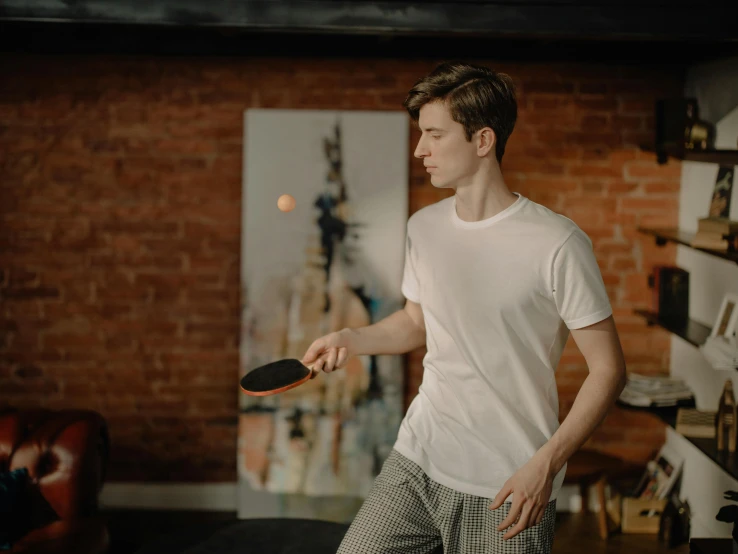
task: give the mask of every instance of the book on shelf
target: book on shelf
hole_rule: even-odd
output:
[[[698,219],[697,231],[690,243],[692,247],[712,250],[725,251],[735,251],[738,247],[738,221],[722,217],[706,217]]]
[[[683,436],[697,438],[715,438],[716,434],[716,420],[717,412],[713,411],[702,411],[695,408],[678,408],[675,430]]]
[[[690,241],[690,245],[695,248],[699,248],[722,251],[735,251],[738,247],[738,232],[730,233],[718,233],[714,232],[698,231]]]
[[[694,400],[694,394],[684,381],[662,376],[647,376],[635,373],[629,373],[626,384],[617,401],[630,406],[639,407],[654,407],[677,406],[686,404]]]
[[[721,234],[721,235],[738,233],[738,220],[732,220],[728,218],[714,217],[706,217],[698,219],[698,232]]]

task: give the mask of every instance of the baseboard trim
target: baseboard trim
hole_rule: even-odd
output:
[[[100,496],[100,503],[103,508],[138,508],[168,510],[233,511],[237,511],[237,483],[233,482],[219,483],[145,483],[111,482],[105,484]]]
[[[104,485],[100,498],[100,503],[103,508],[134,508],[168,510],[233,511],[237,511],[237,496],[238,484],[234,482],[220,483],[147,483],[109,482]],[[581,506],[581,499],[576,486],[564,486],[557,497],[557,512],[578,512]],[[590,508],[596,511],[598,507],[596,497],[590,497]]]

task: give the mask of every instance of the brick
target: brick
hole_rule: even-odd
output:
[[[588,163],[582,163],[581,165],[570,167],[569,172],[572,176],[583,177],[617,178],[622,177],[622,169],[609,163],[608,164]]]
[[[578,91],[580,95],[606,95],[609,90],[607,83],[603,82],[580,82],[578,87]]]
[[[655,102],[639,98],[632,99],[628,98],[619,98],[618,113],[632,115],[641,115],[652,114],[655,110]]]
[[[7,300],[15,300],[26,301],[40,299],[54,299],[59,298],[60,292],[58,288],[46,286],[38,286],[40,287],[19,288],[8,287],[2,290],[0,294],[1,297]]]
[[[564,139],[569,144],[578,144],[589,147],[596,146],[615,148],[622,144],[622,140],[619,134],[608,132],[602,132],[595,129],[585,129],[580,132],[569,132],[564,135]]]
[[[538,81],[540,80],[525,80],[522,87],[526,95],[539,94],[559,94],[563,93],[568,95],[574,92],[574,84],[570,82],[561,83],[548,80]]]
[[[678,198],[674,197],[668,198],[652,197],[632,198],[622,198],[620,201],[621,209],[625,211],[629,211],[641,213],[660,214],[678,214]]]
[[[633,178],[642,178],[642,177],[663,179],[671,177],[677,180],[681,177],[681,165],[677,164],[661,166],[657,164],[645,162],[633,162],[626,165],[626,176]]]
[[[9,279],[6,281],[12,286],[33,286],[39,284],[38,273],[34,271],[30,271],[22,268],[12,268],[6,273],[9,273]]]
[[[637,115],[618,115],[613,117],[612,123],[613,128],[617,130],[630,131],[645,131],[649,128],[646,125],[646,120],[643,116]]]
[[[629,194],[635,193],[642,189],[638,183],[630,183],[617,180],[605,184],[606,191],[608,196],[619,197]]]
[[[14,370],[14,375],[20,379],[36,379],[44,376],[44,372],[40,367],[34,366],[29,365],[29,366],[24,365],[19,367]]]
[[[646,195],[653,195],[666,194],[679,197],[680,189],[680,183],[678,179],[671,179],[673,180],[664,181],[644,182],[642,185],[642,189]]]
[[[581,121],[580,121],[582,129],[590,129],[594,130],[603,128],[609,126],[610,122],[610,118],[606,115],[592,115],[586,114],[581,117]]]
[[[580,96],[574,100],[575,105],[580,108],[596,111],[613,112],[617,106],[617,100],[613,97],[605,97],[593,96],[589,97],[585,96]]]
[[[647,145],[653,142],[653,131],[642,131],[620,130],[623,145],[629,147],[638,147],[642,145]]]

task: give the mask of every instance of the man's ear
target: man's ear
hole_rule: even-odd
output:
[[[489,127],[485,127],[477,132],[477,156],[482,157],[487,156],[491,150],[493,153],[496,143],[496,136],[493,130]]]

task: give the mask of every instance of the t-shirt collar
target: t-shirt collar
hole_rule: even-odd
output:
[[[478,221],[468,222],[459,218],[456,209],[456,195],[452,196],[451,209],[451,219],[456,226],[467,229],[477,229],[490,226],[511,215],[520,209],[527,199],[519,193],[513,192],[518,198],[514,203],[494,216]]]

